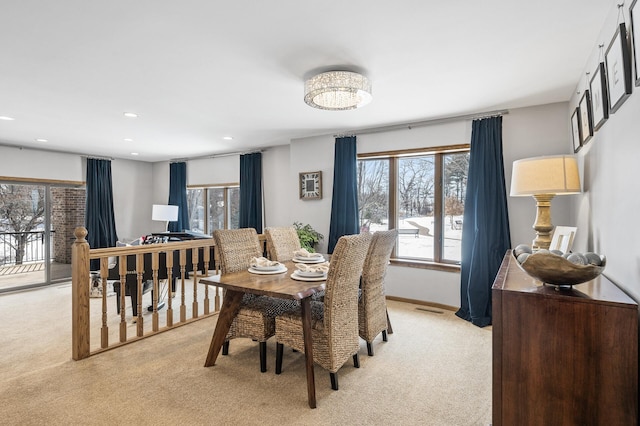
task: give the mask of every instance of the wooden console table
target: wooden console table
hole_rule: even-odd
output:
[[[638,304],[604,276],[568,289],[556,289],[532,278],[520,269],[511,254],[507,251],[492,288],[493,320],[493,425],[638,425]]]

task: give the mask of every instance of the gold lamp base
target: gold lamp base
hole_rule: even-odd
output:
[[[537,209],[536,219],[533,228],[536,232],[536,237],[533,241],[532,246],[532,250],[547,249],[550,247],[551,239],[551,233],[554,227],[551,222],[551,214],[550,209],[551,205],[551,201],[555,196],[555,194],[537,194],[532,196],[536,199]]]

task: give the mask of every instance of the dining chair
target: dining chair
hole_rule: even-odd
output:
[[[300,240],[295,227],[291,226],[292,227],[269,227],[265,229],[267,251],[269,259],[281,262],[289,261],[293,259],[295,251],[301,248]]]
[[[261,373],[266,371],[266,341],[275,334],[275,316],[297,307],[297,303],[290,301],[263,296],[258,296],[246,294],[242,300],[240,310],[231,325],[222,349],[222,355],[228,355],[230,340],[236,338],[249,338],[259,343]],[[219,252],[221,274],[247,270],[251,265],[252,257],[262,257],[262,248],[255,228],[242,228],[227,230],[214,230],[213,235],[216,246]]]
[[[398,231],[394,229],[386,231],[379,231],[374,233],[364,263],[358,305],[359,336],[366,341],[368,356],[374,356],[372,342],[381,332],[383,341],[387,342],[387,331],[391,328],[386,305],[384,282],[392,250],[396,243]]]
[[[333,252],[325,287],[325,296],[323,301],[311,301],[313,353],[314,362],[330,372],[331,389],[338,390],[338,381],[337,372],[349,358],[353,356],[354,367],[359,368],[358,352],[359,348],[358,325],[358,289],[364,261],[371,238],[369,233],[345,236],[340,237]],[[304,345],[301,310],[299,309],[276,316],[276,375],[282,372],[283,346],[286,345],[300,352],[304,352]]]

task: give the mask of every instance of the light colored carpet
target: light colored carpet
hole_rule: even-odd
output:
[[[212,424],[279,425],[395,424],[410,425],[488,425],[491,421],[491,328],[480,329],[458,318],[450,311],[425,311],[415,305],[389,301],[389,312],[394,332],[385,343],[378,337],[374,343],[375,357],[367,357],[365,342],[361,344],[359,370],[349,362],[339,370],[339,391],[331,391],[328,372],[316,366],[317,410],[308,409],[303,355],[285,349],[283,374],[274,375],[275,341],[268,341],[268,372],[259,373],[257,344],[247,339],[232,340],[229,356],[220,356],[215,366],[206,369],[203,365],[217,317],[208,318],[78,362],[71,360],[71,287],[62,285],[38,290],[0,296],[0,366],[0,418],[3,425],[126,425],[144,423],[158,425],[207,425]]]

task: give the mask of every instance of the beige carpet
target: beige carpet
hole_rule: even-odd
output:
[[[39,290],[0,296],[2,319],[0,326],[0,423],[10,425],[129,425],[133,424],[180,425],[240,424],[245,425],[378,425],[488,425],[491,421],[491,330],[478,328],[457,318],[449,311],[426,311],[414,305],[390,301],[389,312],[394,331],[385,344],[379,336],[374,343],[375,357],[367,357],[365,343],[361,344],[359,370],[348,362],[339,372],[340,391],[331,391],[328,372],[316,366],[317,410],[308,409],[303,355],[286,349],[282,376],[274,375],[275,345],[273,338],[268,344],[268,372],[259,373],[257,345],[246,338],[232,341],[229,356],[220,356],[216,366],[203,368],[216,316],[77,362],[71,360],[70,286],[62,285]]]

